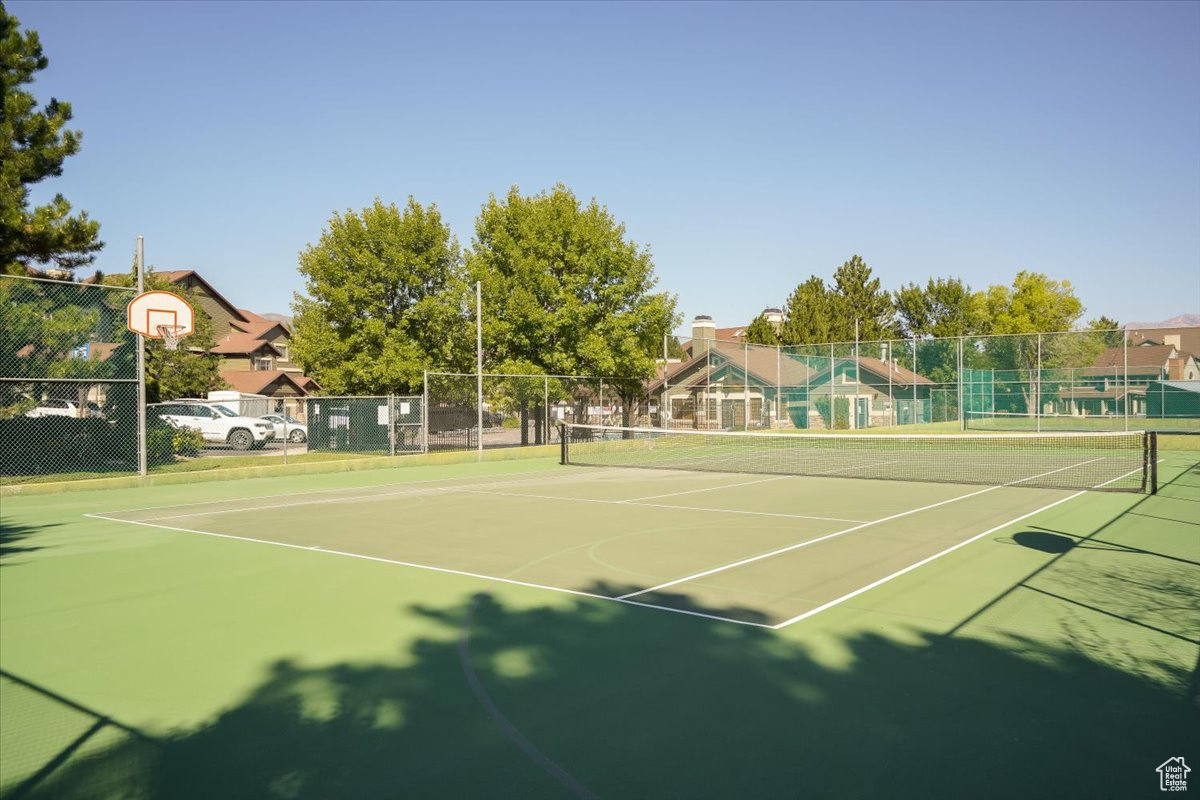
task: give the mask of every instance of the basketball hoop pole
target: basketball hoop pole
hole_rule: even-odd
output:
[[[146,431],[146,385],[145,340],[135,333],[137,374],[137,430],[138,474],[142,476],[148,475]],[[136,275],[137,291],[140,296],[144,291],[144,236],[138,235],[136,246]]]

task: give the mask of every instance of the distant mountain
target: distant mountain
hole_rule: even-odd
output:
[[[282,322],[290,328],[294,328],[293,322],[293,318],[289,315],[274,313],[263,313],[258,316],[274,321]]]
[[[1125,324],[1124,328],[1133,330],[1144,329],[1182,327],[1200,326],[1200,314],[1181,314],[1166,320],[1158,322],[1130,322]]]

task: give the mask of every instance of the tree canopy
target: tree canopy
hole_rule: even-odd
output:
[[[295,297],[295,331],[292,341],[293,358],[330,393],[378,394],[417,391],[422,385],[423,370],[436,366],[467,367],[472,353],[465,313],[466,291],[460,247],[435,205],[423,206],[410,196],[403,210],[380,200],[359,212],[335,213],[316,244],[308,246],[299,256],[299,268],[306,281],[306,295]]]
[[[617,376],[641,379],[651,375],[661,354],[663,339],[677,321],[674,296],[653,290],[657,282],[649,250],[628,239],[624,226],[594,199],[583,204],[571,190],[561,184],[535,195],[522,195],[516,185],[502,198],[491,196],[480,211],[467,261],[468,279],[481,281],[484,307],[483,327],[485,358],[488,366],[507,361],[524,361],[552,374]]]
[[[48,64],[36,31],[19,31],[19,22],[0,5],[0,85],[3,91],[3,112],[0,116],[0,270],[18,275],[43,263],[68,271],[92,261],[104,244],[98,239],[99,223],[89,219],[86,211],[73,214],[70,203],[59,193],[44,205],[30,206],[30,187],[42,181],[62,174],[64,160],[80,151],[82,132],[66,128],[72,117],[71,104],[52,98],[42,109],[26,88]]]
[[[766,319],[765,315],[759,314],[746,329],[745,336],[746,341],[752,344],[767,345],[776,345],[780,344],[779,336],[774,325]]]
[[[787,345],[815,344],[833,341],[836,322],[835,318],[837,313],[833,294],[820,277],[814,275],[794,289],[784,306],[784,320],[779,333],[781,343]]]
[[[960,336],[982,334],[988,326],[983,292],[975,292],[959,278],[930,278],[924,287],[912,282],[893,293],[899,332],[907,338]]]
[[[853,341],[856,337],[856,320],[858,340],[876,340],[888,338],[895,335],[893,320],[894,308],[890,294],[881,288],[881,281],[859,255],[854,255],[834,272],[833,301],[833,341]]]

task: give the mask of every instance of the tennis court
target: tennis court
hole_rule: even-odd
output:
[[[782,627],[832,607],[991,532],[1075,497],[1083,487],[1141,487],[1146,473],[1142,435],[837,438],[623,430],[564,425],[564,442],[578,439],[564,469],[554,475],[479,481],[440,481],[370,492],[350,491],[148,508],[94,516],[139,526],[309,550],[332,557],[371,559],[404,567],[452,573],[748,624]],[[865,482],[847,475],[914,477],[925,473],[929,483]],[[952,482],[958,472],[964,481],[988,484],[985,488]],[[571,468],[570,463],[601,465],[601,469]]]
[[[541,797],[877,795],[898,784],[927,795],[947,793],[946,761],[968,765],[974,795],[1136,793],[1160,761],[1194,741],[1200,614],[1200,468],[1195,450],[1156,452],[1156,442],[1135,433],[1004,437],[830,437],[682,434],[575,426],[558,457],[5,499],[2,616],[3,797],[291,797],[428,795]],[[1060,771],[1064,752],[1076,765],[1070,777]]]

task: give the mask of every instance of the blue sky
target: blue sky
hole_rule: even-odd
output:
[[[319,236],[332,211],[407,198],[437,203],[462,243],[468,246],[481,202],[515,184],[530,193],[560,182],[607,205],[635,240],[652,248],[661,287],[678,295],[685,318],[705,312],[725,326],[747,321],[813,273],[826,277],[851,254],[860,253],[889,287],[934,276],[960,276],[979,289],[1028,268],[1072,281],[1091,315],[1146,321],[1200,311],[1200,3],[717,4],[53,3],[10,2],[9,11],[40,34],[51,64],[33,87],[38,99],[69,99],[85,144],[61,177],[39,186],[38,198],[57,191],[100,221],[106,246],[96,265],[109,272],[128,268],[136,234],[145,234],[148,261],[160,268],[196,268],[243,308],[284,313],[301,284],[296,254]]]

